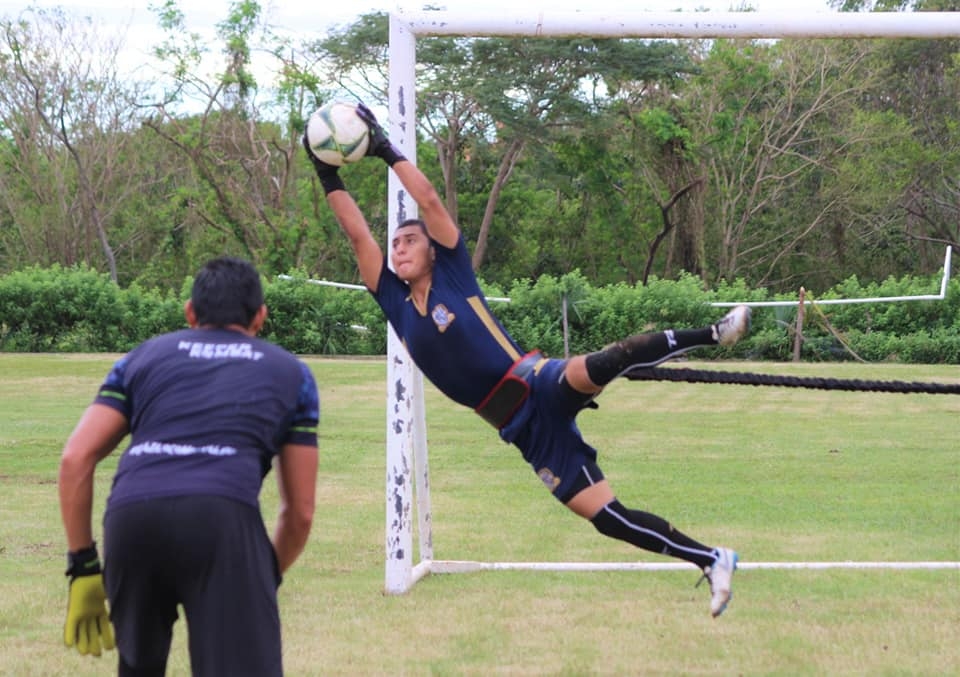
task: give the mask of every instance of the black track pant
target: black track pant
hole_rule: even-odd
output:
[[[222,497],[188,496],[147,500],[110,509],[104,517],[104,578],[119,655],[119,675],[164,675],[179,604],[186,615],[192,675],[196,676],[282,676],[281,637],[276,591],[280,580],[274,552],[258,509]]]

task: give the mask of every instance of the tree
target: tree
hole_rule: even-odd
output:
[[[6,257],[49,263],[105,263],[114,282],[118,277],[116,250],[121,231],[130,227],[122,222],[124,199],[142,189],[145,174],[138,170],[130,132],[138,126],[138,114],[131,102],[139,96],[136,86],[124,81],[116,69],[123,39],[101,36],[90,20],[77,21],[60,10],[30,8],[15,19],[0,20],[0,78],[5,84],[0,90],[0,124],[6,134],[0,153],[3,208],[10,223],[2,238]]]
[[[927,270],[935,269],[942,259],[943,244],[950,244],[960,254],[960,104],[960,40],[895,40],[882,43],[886,66],[882,86],[867,105],[872,109],[888,110],[908,122],[911,139],[924,150],[910,157],[912,174],[908,183],[898,195],[896,210],[905,235]],[[939,10],[960,11],[960,2],[923,3]]]
[[[895,131],[878,126],[858,127],[857,107],[879,77],[875,57],[877,41],[784,40],[770,45],[749,41],[717,41],[685,99],[687,122],[691,126],[708,173],[710,213],[714,215],[710,246],[716,250],[716,277],[732,279],[742,275],[755,284],[782,286],[795,276],[836,275],[849,239],[842,232],[844,202],[856,194],[857,186],[851,183],[842,195],[835,180],[838,163],[847,155],[865,148],[880,149],[896,143]],[[884,189],[897,190],[896,176],[890,175]]]
[[[179,152],[192,168],[196,182],[183,188],[191,193],[186,203],[204,229],[210,250],[234,250],[263,267],[265,271],[280,272],[311,264],[308,247],[323,240],[299,213],[297,167],[306,165],[300,142],[303,126],[303,107],[312,81],[286,51],[287,44],[267,29],[260,5],[251,0],[232,2],[227,18],[217,26],[222,45],[223,67],[212,77],[201,74],[207,47],[186,29],[185,16],[173,0],[168,0],[157,12],[168,38],[155,51],[165,70],[166,96],[149,104],[153,112],[144,124]],[[273,57],[280,66],[281,80],[263,96],[250,64],[254,50]],[[279,121],[270,121],[275,103],[281,106]]]
[[[874,111],[892,113],[907,122],[904,131],[919,148],[909,155],[892,161],[895,167],[909,158],[911,175],[889,211],[889,219],[897,224],[898,235],[905,239],[911,266],[919,260],[921,272],[936,270],[942,258],[942,245],[947,244],[960,254],[960,146],[960,126],[957,122],[960,109],[960,40],[887,40],[882,43],[882,54],[885,60],[884,76],[873,95],[864,101],[865,108]],[[960,2],[952,0],[835,0],[832,4],[843,11],[921,11],[960,12]],[[889,235],[874,251],[873,259],[881,258],[889,266]]]
[[[531,148],[545,148],[558,131],[582,125],[584,118],[596,113],[597,100],[589,95],[599,89],[619,90],[678,76],[687,66],[682,48],[671,44],[623,40],[506,38],[429,38],[418,41],[419,78],[417,83],[418,121],[426,138],[436,146],[447,206],[468,236],[474,239],[473,264],[478,271],[486,260],[490,235],[504,189],[524,154]],[[385,15],[373,15],[319,43],[318,49],[331,60],[331,78],[342,83],[359,83],[364,93],[372,95],[373,83],[386,84],[382,76],[386,53],[387,28]],[[458,166],[479,161],[496,163],[481,172],[469,171],[472,175],[488,174],[489,184],[481,213],[462,213],[457,180],[462,175]]]

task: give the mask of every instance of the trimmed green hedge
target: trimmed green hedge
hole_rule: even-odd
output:
[[[108,275],[98,273],[86,267],[65,268],[56,266],[46,269],[34,267],[0,277],[0,350],[7,352],[125,352],[153,334],[183,325],[182,302],[177,294],[145,290],[134,285],[124,290],[113,284]]]
[[[770,297],[765,290],[746,289],[740,282],[705,291],[695,276],[683,276],[677,280],[653,280],[646,286],[614,285],[594,288],[578,271],[559,278],[547,277],[515,282],[510,289],[484,288],[490,297],[510,297],[510,302],[490,301],[494,312],[524,348],[540,348],[548,355],[563,356],[566,342],[570,354],[592,351],[622,337],[643,331],[708,325],[725,311],[709,304],[717,302],[797,301],[786,297]],[[182,308],[193,280],[187,278],[178,291],[115,286],[108,276],[85,267],[53,268],[30,268],[0,277],[0,352],[125,352],[152,335],[184,327]],[[806,306],[802,359],[820,361],[857,359],[937,364],[960,364],[960,281],[951,280],[945,300],[817,305]],[[374,355],[386,352],[386,324],[371,296],[366,292],[314,284],[302,274],[292,274],[290,279],[265,280],[265,297],[270,313],[262,335],[297,354]],[[797,307],[755,307],[753,329],[749,337],[728,350],[703,352],[702,357],[730,357],[780,361],[792,358]],[[912,277],[862,285],[854,277],[812,300],[927,295],[939,289],[940,279]],[[567,307],[567,337],[563,328],[564,299]]]

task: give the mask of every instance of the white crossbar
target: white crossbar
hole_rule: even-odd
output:
[[[823,12],[815,13],[783,12],[698,12],[694,13],[633,11],[598,14],[598,8],[577,12],[529,8],[519,3],[510,12],[487,9],[447,11],[443,10],[399,11],[397,15],[416,36],[513,36],[568,37],[721,38],[947,38],[960,36],[960,12]]]

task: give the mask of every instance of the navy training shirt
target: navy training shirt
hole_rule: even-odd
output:
[[[436,251],[431,288],[428,293],[426,314],[417,309],[410,295],[409,286],[384,264],[374,296],[394,330],[404,343],[415,364],[440,391],[458,403],[474,408],[478,406],[523,352],[490,311],[473,272],[469,255],[462,234],[453,250],[433,242]]]
[[[316,446],[319,415],[319,397],[316,383],[307,365],[285,350],[269,342],[228,329],[187,329],[150,338],[115,363],[94,401],[120,411],[129,421],[130,443],[120,459],[107,505],[108,509],[132,501],[156,497],[184,495],[216,495],[232,498],[257,507],[260,488],[274,457],[286,443]]]

